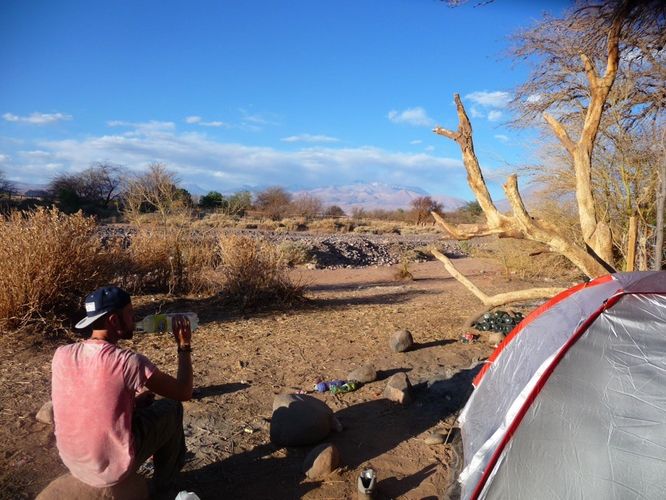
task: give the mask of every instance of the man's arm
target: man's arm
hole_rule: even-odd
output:
[[[176,316],[173,320],[173,334],[178,346],[178,370],[176,378],[164,373],[157,369],[146,383],[146,387],[150,390],[164,397],[179,401],[186,401],[191,399],[193,386],[193,373],[191,359],[191,331],[189,321],[185,316]]]
[[[191,399],[193,386],[193,377],[190,352],[179,352],[179,362],[177,379],[157,369],[145,384],[147,388],[155,393],[167,398],[179,401],[187,401]]]

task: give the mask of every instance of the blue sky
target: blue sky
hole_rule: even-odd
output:
[[[128,1],[3,0],[0,7],[0,168],[12,181],[44,183],[59,172],[77,172],[98,161],[109,161],[137,173],[156,160],[165,163],[184,183],[224,192],[278,184],[297,190],[366,181],[419,187],[431,193],[471,198],[456,144],[431,132],[435,123],[452,129],[458,125],[451,96],[459,92],[472,118],[477,152],[489,179],[503,181],[496,172],[529,160],[534,134],[508,129],[506,104],[514,87],[526,78],[528,69],[503,56],[511,33],[536,21],[545,10],[560,15],[569,2],[496,0],[478,8],[474,0],[456,9],[436,0],[358,0]]]

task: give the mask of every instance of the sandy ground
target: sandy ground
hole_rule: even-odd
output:
[[[394,281],[396,267],[326,270],[294,270],[295,277],[308,285],[308,303],[289,310],[270,310],[258,313],[232,314],[207,297],[175,301],[157,296],[136,298],[138,316],[155,311],[161,305],[164,310],[197,311],[202,324],[193,337],[196,396],[184,405],[187,445],[193,454],[178,481],[178,488],[197,492],[201,498],[291,499],[355,498],[358,473],[368,465],[378,472],[379,498],[445,498],[462,458],[451,444],[428,446],[422,440],[429,431],[449,432],[470,388],[471,366],[493,352],[487,343],[464,344],[459,342],[463,321],[481,306],[477,299],[449,276],[438,261],[410,265],[414,281]],[[0,499],[32,498],[50,481],[65,471],[55,448],[51,426],[37,422],[33,416],[50,395],[50,361],[57,342],[26,343],[12,335],[3,335],[0,358]],[[307,481],[301,469],[308,448],[280,449],[270,444],[269,433],[272,401],[275,393],[311,390],[317,377],[328,379],[344,378],[350,370],[368,362],[380,372],[380,380],[344,395],[316,394],[335,411],[345,430],[328,438],[340,448],[343,466],[325,481]],[[455,260],[459,268],[489,295],[544,284],[508,280],[497,264],[490,260],[466,258]],[[126,344],[145,354],[162,369],[175,375],[177,354],[171,337],[147,333]],[[405,371],[414,387],[414,402],[405,408],[381,398],[387,377],[399,371]],[[388,336],[403,327],[411,331],[417,345],[408,353],[393,353],[388,347]]]

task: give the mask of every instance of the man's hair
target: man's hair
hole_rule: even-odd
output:
[[[115,314],[122,315],[122,309],[115,309],[108,312],[108,313],[94,321],[90,326],[91,330],[107,330],[107,320],[111,314]]]

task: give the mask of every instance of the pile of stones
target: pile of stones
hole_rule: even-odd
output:
[[[474,323],[473,327],[480,331],[488,331],[500,333],[505,335],[512,331],[514,327],[520,323],[524,318],[523,313],[517,312],[511,314],[505,311],[501,311],[489,312],[484,314],[481,319]]]

